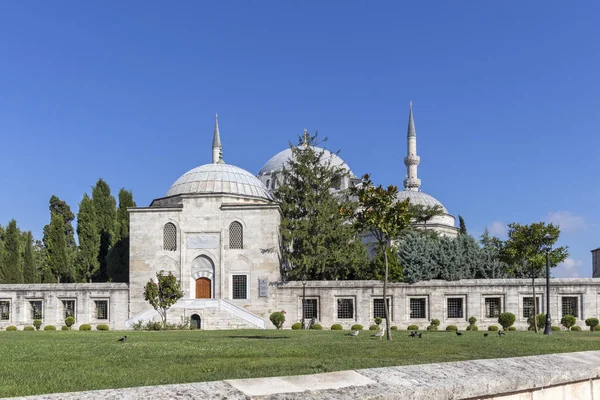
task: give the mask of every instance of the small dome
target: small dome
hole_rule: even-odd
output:
[[[259,176],[271,174],[274,172],[282,171],[284,166],[287,166],[289,162],[293,157],[292,150],[289,148],[280,152],[271,158],[263,167],[258,174]],[[321,158],[322,164],[330,163],[331,166],[343,167],[351,176],[354,176],[348,166],[340,157],[328,150],[315,146],[311,146],[315,152],[324,152],[322,159]],[[301,150],[305,149],[307,147],[301,146],[296,147]]]
[[[403,190],[398,193],[397,198],[400,202],[408,198],[410,199],[410,203],[414,205],[422,205],[426,207],[432,207],[436,205],[439,205],[444,213],[448,214],[448,212],[441,202],[440,202],[432,196],[424,192],[419,191]]]
[[[167,197],[182,194],[217,193],[233,194],[240,195],[257,197],[272,200],[272,196],[262,182],[249,172],[243,169],[232,165],[214,163],[216,164],[208,164],[197,167],[187,172],[183,175],[171,186],[166,195]]]

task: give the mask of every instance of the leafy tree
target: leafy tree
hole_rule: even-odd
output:
[[[77,217],[77,233],[79,241],[78,267],[79,275],[85,281],[91,282],[93,277],[96,275],[100,267],[99,259],[100,241],[100,236],[97,227],[96,216],[94,207],[92,201],[85,193],[83,198],[79,205],[79,209]]]
[[[423,224],[425,231],[427,228],[427,224],[430,220],[436,216],[443,215],[444,211],[442,207],[438,204],[431,206],[425,206],[421,204],[409,204],[409,211],[412,216],[412,221],[417,224]]]
[[[459,217],[459,234],[462,235],[467,235],[467,230],[465,222],[462,216],[460,214]]]
[[[24,283],[36,283],[37,279],[37,270],[34,258],[33,239],[32,233],[29,231],[25,233],[25,242],[23,256],[23,271]]]
[[[36,274],[34,283],[40,283],[44,281],[44,276],[47,269],[47,250],[42,241],[43,240],[35,240],[33,246],[33,253],[34,263],[36,267]]]
[[[594,331],[597,325],[599,325],[600,321],[599,322],[598,318],[589,318],[585,320],[585,322],[586,326],[590,327],[590,331]]]
[[[127,282],[129,277],[129,215],[127,208],[136,206],[136,203],[134,202],[132,192],[122,188],[119,192],[119,206],[117,212],[117,217],[115,231],[117,240],[113,247],[109,250],[107,261],[108,274],[112,281],[121,282]]]
[[[535,299],[535,278],[543,275],[546,263],[545,250],[552,247],[552,249],[549,254],[551,267],[555,266],[566,259],[568,255],[568,251],[567,247],[553,247],[559,237],[560,233],[560,228],[551,224],[547,225],[543,222],[527,225],[522,225],[518,223],[513,223],[509,224],[508,238],[502,245],[499,253],[502,260],[508,264],[510,268],[509,272],[518,277],[530,277],[532,281],[532,286],[533,298]],[[538,312],[535,300],[533,304],[534,308],[533,315],[537,315]],[[534,318],[534,329],[536,333],[538,332],[536,320]]]
[[[53,215],[60,215],[63,220],[66,258],[66,263],[62,268],[67,271],[74,271],[77,254],[77,248],[74,236],[74,230],[72,224],[75,216],[67,203],[54,195],[49,200],[50,219],[52,220]],[[48,247],[48,240],[50,225],[45,225],[43,229],[43,241],[45,246]],[[72,280],[76,280],[76,276],[73,274]]]
[[[105,281],[108,279],[107,260],[107,256],[110,249],[116,241],[115,229],[116,223],[116,200],[111,194],[109,185],[103,180],[99,179],[96,184],[92,189],[92,202],[96,216],[96,224],[97,230],[100,236],[100,245],[98,259],[100,267],[96,277],[99,281]]]
[[[21,248],[20,233],[15,220],[13,219],[8,224],[4,233],[4,246],[2,268],[2,278],[4,283],[23,283],[23,273],[21,259]]]
[[[561,319],[561,324],[566,327],[568,331],[569,330],[576,324],[576,317],[572,315],[564,315]]]
[[[149,302],[162,318],[163,329],[166,327],[167,317],[167,312],[171,306],[175,304],[184,295],[181,289],[181,284],[171,272],[167,275],[163,275],[163,270],[156,274],[157,282],[150,280],[146,285],[144,291],[144,299]]]
[[[343,168],[332,165],[326,157],[324,150],[313,147],[317,142],[317,134],[305,138],[305,142],[297,147],[291,146],[292,158],[282,171],[282,184],[275,193],[275,198],[280,204],[282,215],[280,230],[282,239],[281,246],[282,264],[286,278],[298,279],[304,274],[310,279],[351,279],[360,274],[361,269],[368,265],[366,250],[352,225],[348,224],[344,216],[340,214],[340,208],[348,207],[349,201],[342,196],[335,196],[331,190],[347,173]]]
[[[62,282],[60,281],[67,282],[72,281],[73,277],[73,271],[69,262],[69,257],[66,242],[64,222],[62,215],[53,212],[50,224],[46,233],[47,260],[49,271],[57,282]]]
[[[398,240],[402,232],[410,226],[411,216],[409,209],[409,200],[397,201],[398,187],[391,185],[385,190],[381,185],[375,188],[368,174],[363,176],[361,184],[351,188],[350,193],[358,198],[358,206],[354,209],[342,209],[342,213],[352,219],[358,231],[368,232],[375,238],[378,245],[384,254],[385,266],[383,293],[385,315],[386,321],[387,340],[391,340],[391,327],[389,311],[387,304],[387,291],[389,270],[388,255],[387,249],[391,246],[393,242]]]
[[[370,262],[370,266],[369,270],[363,271],[358,278],[368,280],[378,280],[383,281],[385,277],[385,258],[384,250],[378,245],[376,245],[373,250],[373,256]],[[402,265],[401,266],[398,252],[396,248],[387,247],[386,249],[388,262],[388,280],[392,282],[402,282],[404,277]]]
[[[501,313],[498,319],[498,323],[502,326],[504,330],[506,330],[514,324],[516,320],[516,316],[512,313],[508,312]]]
[[[412,283],[425,280],[431,280],[438,276],[439,264],[434,258],[435,255],[440,256],[436,249],[437,245],[431,235],[427,235],[419,231],[413,230],[409,230],[401,235],[400,239],[396,242],[399,261],[403,269],[404,282]]]

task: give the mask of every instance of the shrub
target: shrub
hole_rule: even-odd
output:
[[[32,326],[25,326],[23,329],[23,331],[33,331],[36,329]]]
[[[553,331],[559,331],[561,330],[560,326],[552,326],[551,329]]]
[[[475,325],[475,324],[477,321],[477,319],[473,316],[469,318],[468,321],[470,325]]]
[[[466,330],[469,331],[478,331],[478,326],[476,325],[470,325],[466,327]]]
[[[488,327],[488,331],[497,331],[499,330],[498,326],[492,325],[491,325]]]
[[[34,326],[36,330],[40,330],[42,323],[42,321],[38,319],[37,319],[33,321],[33,326]]]
[[[152,321],[147,321],[147,322],[143,327],[144,330],[151,331],[159,331],[163,329],[163,327],[162,322],[150,320]]]
[[[63,325],[61,328],[62,331],[66,331],[70,330],[70,327],[66,325]]]
[[[343,330],[343,328],[341,324],[333,324],[330,329],[333,330]]]
[[[96,329],[100,331],[107,331],[109,330],[109,326],[105,324],[101,324],[97,325]]]
[[[360,324],[354,324],[353,326],[352,324],[351,330],[356,330],[361,331],[363,330],[363,326]]]
[[[545,313],[541,313],[536,316],[536,320],[538,328],[538,329],[542,330],[545,328],[546,320],[546,315]],[[528,317],[527,321],[529,325],[528,330],[532,331],[533,330],[534,330],[533,320],[533,316],[529,316],[531,317]]]
[[[578,332],[582,330],[581,327],[577,326],[572,326],[571,329],[571,331],[578,331]]]
[[[502,326],[504,330],[506,330],[511,326],[513,325],[516,319],[515,315],[514,314],[509,312],[501,313],[498,319],[498,323]]]
[[[518,329],[514,326],[512,326],[507,329],[510,331],[515,331]]]
[[[438,329],[438,325],[430,324],[427,328],[426,327],[427,331],[437,331]]]
[[[301,330],[302,328],[302,324],[299,322],[295,323],[291,326],[292,331],[293,330]]]
[[[411,331],[418,330],[419,330],[419,327],[416,325],[409,325],[407,328],[407,330]]]
[[[430,323],[432,325],[439,326],[440,324],[440,323],[439,319],[432,319]]]
[[[17,331],[17,327],[15,326],[11,326],[13,325],[9,326],[6,329],[6,331]]]
[[[594,331],[596,327],[597,326],[599,325],[599,321],[598,318],[589,318],[585,320],[585,322],[586,326],[590,327],[590,331]]]
[[[376,331],[380,329],[379,326],[380,325],[373,324],[375,325],[370,325],[369,328],[370,331]]]
[[[390,329],[393,330],[398,330],[398,327],[394,325],[395,326],[391,326]]]
[[[91,325],[89,324],[83,324],[79,326],[79,330],[82,331],[90,331],[91,329]]]
[[[453,325],[449,325],[446,327],[446,331],[457,331],[457,326]]]
[[[595,331],[600,331],[600,325],[599,325],[595,327],[594,330]]]
[[[322,325],[318,324],[312,324],[310,327],[311,330],[321,330],[323,329]]]
[[[48,325],[44,327],[44,331],[56,331],[56,327],[52,325]]]
[[[75,322],[75,318],[72,316],[70,316],[65,319],[65,325],[70,329]]]
[[[382,318],[380,317],[376,317],[374,320],[374,321],[376,325],[380,325],[382,322]]]
[[[577,318],[571,315],[566,315],[561,318],[561,324],[568,330],[573,326],[574,326],[577,320],[575,319]]]
[[[285,321],[285,312],[283,311],[278,311],[270,314],[270,320],[277,329],[282,329],[283,325]]]

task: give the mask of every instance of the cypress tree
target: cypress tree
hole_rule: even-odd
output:
[[[99,259],[100,241],[100,236],[98,232],[95,210],[91,200],[87,194],[83,194],[85,195],[80,203],[77,218],[77,233],[79,241],[78,267],[79,275],[83,280],[91,282],[93,277],[96,275],[100,267]]]
[[[36,266],[34,258],[33,249],[33,238],[32,233],[29,231],[25,233],[25,243],[23,255],[23,271],[24,283],[36,283]]]
[[[21,248],[20,233],[15,220],[14,219],[9,222],[5,232],[3,263],[3,274],[4,283],[23,283],[23,273],[21,259]]]
[[[54,215],[60,215],[63,221],[63,225],[65,246],[66,260],[64,265],[59,268],[64,274],[63,279],[68,279],[68,281],[72,281],[77,280],[75,264],[77,256],[77,248],[74,236],[74,229],[72,223],[75,217],[70,207],[67,203],[54,195],[49,199],[49,206],[51,221]],[[47,248],[48,246],[48,238],[50,229],[50,225],[46,225],[44,228],[44,236],[43,241]],[[50,267],[50,272],[54,274],[53,270]],[[53,275],[57,278],[59,276]]]
[[[0,227],[0,283],[4,283],[5,282],[4,273],[4,249],[5,235],[5,231],[1,224]]]
[[[462,216],[460,214],[459,216],[459,234],[462,235],[467,235],[467,230],[465,222]]]
[[[69,263],[69,258],[67,248],[67,242],[65,232],[65,225],[62,215],[55,213],[52,216],[46,237],[47,241],[46,248],[47,246],[48,271],[54,278],[57,282],[70,282],[73,278],[73,272],[70,268]],[[46,278],[46,282],[51,279]]]
[[[104,180],[99,179],[92,190],[92,202],[96,216],[96,225],[100,238],[100,245],[98,259],[100,267],[95,278],[99,281],[104,281],[108,280],[107,258],[110,249],[116,241],[115,229],[116,223],[116,199],[111,195],[110,188]]]
[[[129,215],[127,208],[136,206],[136,203],[134,202],[132,192],[122,188],[119,192],[119,206],[117,212],[116,235],[118,239],[114,246],[110,250],[108,254],[108,273],[111,280],[118,282],[127,282],[129,277]]]

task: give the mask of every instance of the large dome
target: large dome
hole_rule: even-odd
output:
[[[262,182],[249,172],[236,166],[220,163],[208,164],[197,167],[187,172],[183,175],[171,186],[166,195],[166,197],[183,194],[216,193],[223,193],[258,197],[271,200],[272,196]]]
[[[288,165],[293,156],[292,150],[289,148],[280,152],[274,156],[263,166],[258,175],[260,176],[282,171],[283,167]],[[340,157],[328,150],[314,146],[310,146],[314,151],[319,153],[323,151],[324,153],[321,160],[322,164],[330,163],[331,166],[341,167],[348,172],[352,176],[354,176],[348,166]],[[303,150],[307,147],[298,145],[297,149]]]
[[[403,190],[398,193],[397,198],[400,202],[408,198],[410,199],[410,203],[414,205],[421,205],[427,207],[432,207],[438,204],[442,209],[444,213],[448,214],[448,212],[441,202],[436,199],[432,196],[424,192],[419,191]]]

